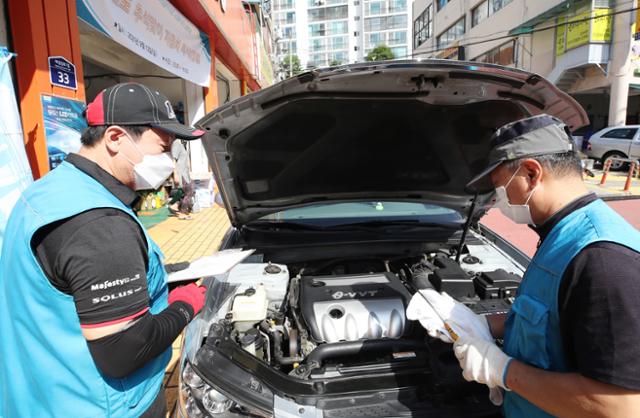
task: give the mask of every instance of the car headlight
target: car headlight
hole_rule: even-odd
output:
[[[210,414],[220,414],[225,412],[229,410],[232,405],[232,401],[222,394],[214,389],[208,389],[204,394],[202,398],[202,403],[206,411]]]
[[[186,362],[181,375],[181,380],[179,402],[180,411],[185,418],[194,418],[215,417],[218,415],[226,413],[235,403],[223,394],[203,381],[201,377],[197,374],[189,362]]]

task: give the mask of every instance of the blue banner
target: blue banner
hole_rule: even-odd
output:
[[[0,100],[2,111],[0,118],[0,251],[2,246],[7,221],[13,207],[23,191],[33,180],[25,149],[23,132],[12,80],[9,68],[9,63],[14,54],[10,53],[5,47],[0,47]]]

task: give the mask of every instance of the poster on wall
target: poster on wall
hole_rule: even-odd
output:
[[[168,0],[76,0],[78,17],[97,30],[152,63],[182,78],[204,87],[209,87],[211,69],[210,42],[208,37],[179,12]]]
[[[23,190],[33,182],[32,174],[27,158],[24,142],[24,137],[13,84],[10,72],[10,61],[14,56],[6,47],[0,47],[0,100],[2,111],[0,115],[0,251],[4,239],[6,223],[13,208]]]
[[[57,96],[41,95],[42,103],[47,147],[49,158],[50,169],[56,168],[65,158],[68,153],[79,151],[81,144],[80,139],[82,132],[87,126],[86,121],[82,115],[85,107],[84,102]]]

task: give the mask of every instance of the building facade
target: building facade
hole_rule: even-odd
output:
[[[607,126],[640,122],[640,79],[635,75],[633,63],[638,61],[633,53],[636,13],[636,1],[617,0],[416,0],[413,5],[413,58],[437,58],[460,59],[518,67],[544,76],[578,100],[588,113],[592,124],[584,130],[595,131]]]
[[[407,58],[411,52],[411,4],[406,0],[274,0],[272,4],[273,10],[273,20],[278,32],[276,62],[292,59],[294,55],[298,57],[302,69],[330,66],[363,61],[369,52],[378,45],[385,45],[390,47],[396,58]],[[292,74],[281,74],[282,79]]]
[[[269,57],[271,53],[271,19],[262,9],[262,1],[195,2],[188,0],[4,0],[11,34],[9,47],[15,54],[15,76],[26,150],[34,179],[43,176],[73,150],[68,138],[75,137],[79,148],[79,133],[82,129],[82,109],[104,88],[124,81],[138,81],[162,91],[172,102],[177,117],[190,125],[217,106],[251,91],[257,90],[273,82],[273,72]],[[194,179],[211,175],[201,142],[193,141],[189,146]],[[55,66],[65,66],[73,72],[61,72]],[[60,121],[68,130],[51,126]]]

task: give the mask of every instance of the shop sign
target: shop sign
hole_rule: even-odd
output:
[[[611,9],[604,9],[587,10],[570,17],[564,16],[559,17],[557,21],[559,25],[556,29],[556,56],[561,56],[567,51],[589,43],[599,43],[610,42],[611,38],[612,20]]]
[[[591,11],[585,11],[569,19],[568,23],[566,26],[566,49],[569,50],[588,43],[589,41],[589,35]]]
[[[591,42],[611,42],[612,21],[613,17],[610,13],[613,11],[610,9],[595,9],[594,14],[595,18],[592,23],[591,38]]]
[[[75,90],[77,89],[76,70],[75,65],[62,56],[53,56],[48,58],[50,78],[51,85]]]
[[[211,62],[209,38],[201,32],[188,20],[167,0],[76,0],[78,17],[115,41],[156,65],[182,78],[202,86],[208,87],[210,82]]]
[[[82,132],[87,126],[85,118],[82,116],[85,106],[84,102],[57,96],[41,95],[41,101],[43,110],[45,134],[47,147],[49,158],[50,169],[54,169],[62,162],[68,153],[79,151],[81,144],[80,139]]]
[[[556,46],[555,48],[556,52],[556,56],[560,56],[566,52],[565,43],[566,45],[566,36],[565,38],[566,30],[566,25],[561,25],[567,21],[566,17],[560,17],[556,20],[558,25],[556,28]]]

